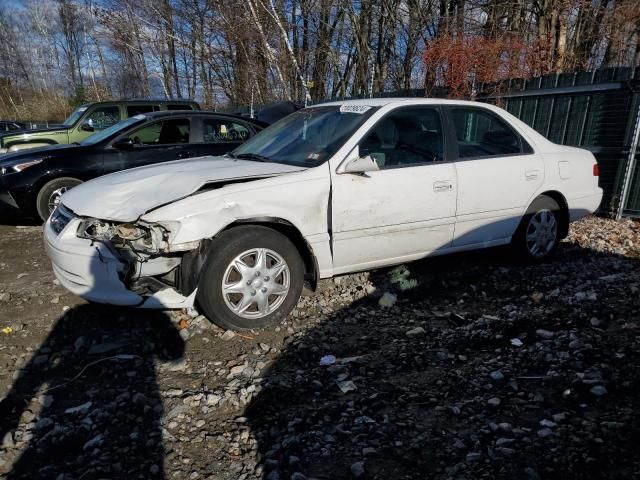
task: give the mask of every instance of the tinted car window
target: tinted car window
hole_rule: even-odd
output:
[[[193,110],[193,107],[189,104],[167,104],[167,110]]]
[[[112,126],[120,120],[119,108],[116,106],[106,106],[104,107],[98,107],[89,114],[85,120],[87,122],[96,130],[100,130]]]
[[[418,108],[403,109],[386,116],[377,123],[359,144],[360,156],[370,155],[377,162],[380,168],[389,168],[429,163],[443,158],[443,133],[441,119],[437,109],[430,107],[416,107]]]
[[[132,105],[126,107],[127,111],[127,117],[131,117],[135,115],[140,114],[151,112],[158,110],[157,106],[153,105]]]
[[[522,149],[521,138],[505,122],[492,113],[485,110],[469,108],[454,108],[451,112],[455,128],[459,154],[459,158],[502,156],[521,153]]]
[[[224,119],[205,119],[203,122],[203,141],[206,143],[216,143],[243,142],[250,137],[250,131],[246,126],[236,122]]]
[[[131,133],[130,136],[137,145],[157,145],[170,144],[189,143],[190,121],[187,119],[172,119],[158,122],[145,126]]]

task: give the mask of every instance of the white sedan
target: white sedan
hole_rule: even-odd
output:
[[[296,304],[305,283],[313,289],[319,279],[460,251],[510,244],[534,261],[548,256],[568,231],[568,223],[596,210],[602,198],[596,161],[589,151],[554,144],[502,109],[481,103],[430,99],[371,99],[323,104],[301,110],[276,123],[224,157],[203,157],[126,170],[87,182],[67,192],[44,228],[46,244],[56,277],[67,289],[89,301],[149,308],[183,308],[195,305],[212,321],[226,328],[253,328],[281,322]]]

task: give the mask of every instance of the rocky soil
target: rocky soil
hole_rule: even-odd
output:
[[[285,324],[267,331],[223,332],[193,311],[166,314],[88,305],[57,286],[45,256],[38,227],[0,226],[0,479],[283,479],[553,479],[640,478],[640,223],[591,218],[576,223],[553,259],[538,265],[522,265],[501,249],[424,261],[389,270],[343,277],[322,284],[318,292],[303,299]]]

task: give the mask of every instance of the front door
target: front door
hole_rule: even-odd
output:
[[[457,183],[455,166],[445,158],[444,138],[440,110],[435,107],[421,106],[394,110],[376,123],[360,142],[356,150],[361,157],[369,155],[378,163],[380,170],[358,175],[345,173],[332,173],[332,200],[331,223],[335,274],[403,262],[423,257],[429,253],[450,246],[453,234],[456,205]]]

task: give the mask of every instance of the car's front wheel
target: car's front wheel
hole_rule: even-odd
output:
[[[562,218],[559,205],[554,199],[544,195],[535,199],[527,210],[513,239],[513,246],[520,255],[531,260],[541,260],[551,255],[556,248],[560,239],[560,230]]]
[[[45,222],[58,205],[61,197],[65,192],[83,182],[77,178],[67,177],[61,177],[50,181],[41,188],[36,199],[36,205],[38,216]]]
[[[304,280],[304,266],[303,261],[295,245],[284,235],[272,229],[261,226],[248,225],[236,227],[222,233],[211,242],[208,255],[198,283],[197,303],[207,317],[216,324],[224,328],[237,329],[259,328],[281,322],[295,306],[300,296]]]

